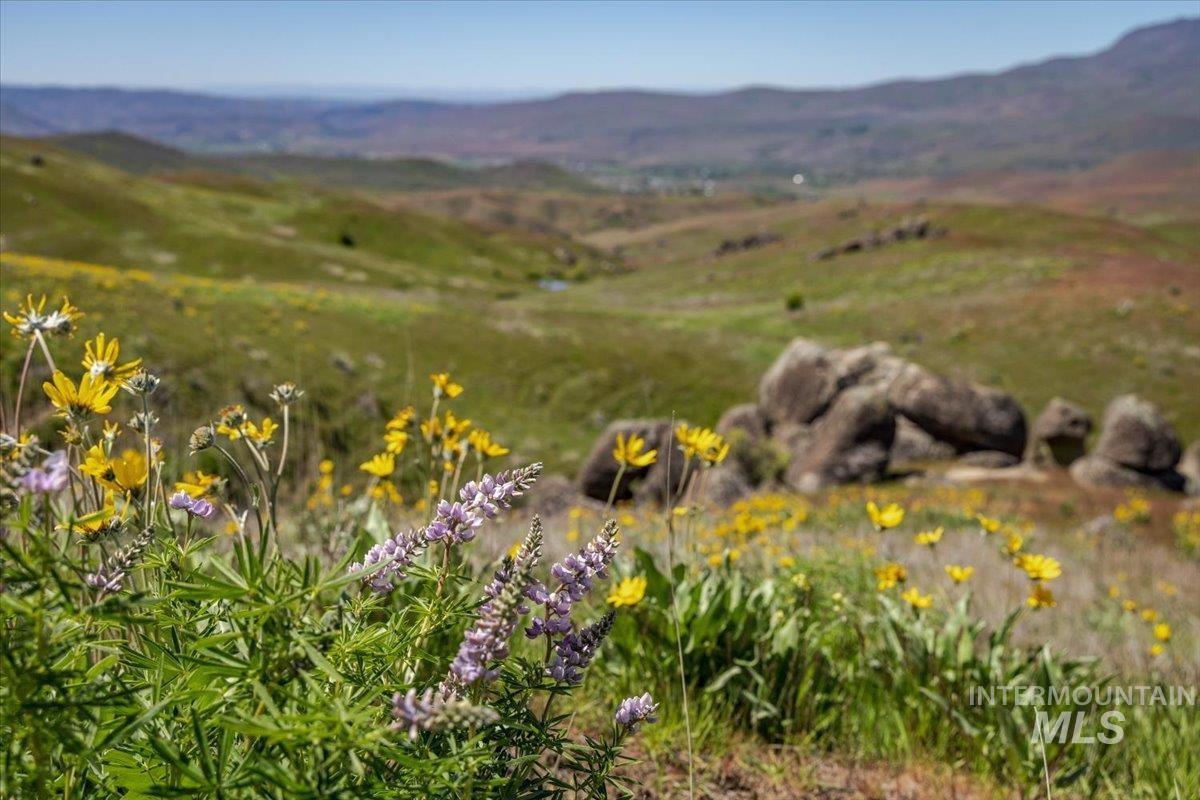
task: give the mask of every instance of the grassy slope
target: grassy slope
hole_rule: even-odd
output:
[[[548,248],[562,239],[478,229],[453,220],[385,209],[364,199],[274,183],[245,187],[240,179],[201,188],[135,178],[80,157],[46,150],[47,165],[33,168],[25,143],[7,139],[0,154],[1,226],[7,255],[2,259],[3,307],[12,310],[26,291],[67,294],[89,313],[80,334],[106,331],[167,375],[185,376],[169,395],[181,434],[225,402],[264,400],[271,381],[294,378],[309,388],[325,447],[361,448],[384,414],[427,393],[426,372],[449,369],[469,387],[460,408],[509,443],[520,442],[527,455],[567,468],[582,458],[596,432],[612,415],[679,411],[694,419],[712,419],[754,379],[749,367],[723,352],[716,337],[670,334],[604,314],[510,308],[494,298],[533,289],[525,271],[553,263]],[[119,266],[119,271],[27,262],[13,251]],[[7,339],[3,353],[3,385],[10,401],[22,352]],[[63,363],[76,362],[83,343],[55,344]],[[335,238],[348,226],[359,241],[353,251],[338,245]],[[348,360],[356,367],[349,376],[333,362]]]
[[[1034,412],[1055,393],[1077,399],[1097,414],[1116,393],[1135,390],[1161,403],[1188,440],[1200,435],[1200,414],[1187,389],[1200,383],[1200,280],[1196,242],[1182,230],[1150,228],[1030,207],[870,205],[848,216],[846,202],[775,204],[668,203],[657,216],[639,205],[637,221],[659,218],[663,223],[598,231],[584,240],[598,247],[622,247],[636,273],[593,280],[553,295],[533,290],[525,272],[554,263],[548,249],[564,238],[470,225],[361,196],[215,176],[202,186],[135,178],[80,157],[51,152],[44,168],[29,166],[27,145],[6,139],[1,155],[5,249],[139,268],[158,276],[126,287],[108,274],[4,264],[4,307],[11,308],[23,291],[68,292],[92,314],[82,332],[119,334],[164,372],[189,376],[177,390],[177,408],[190,425],[204,410],[246,397],[261,398],[269,381],[293,376],[312,388],[326,446],[360,447],[379,413],[424,390],[424,373],[449,368],[469,386],[462,409],[535,457],[569,469],[581,458],[597,430],[612,416],[672,413],[710,423],[729,404],[753,397],[758,376],[791,336],[802,335],[843,346],[885,338],[903,354],[932,367],[1009,388]],[[950,232],[944,237],[815,263],[811,251],[920,212]],[[782,234],[782,243],[716,260],[710,252],[722,238],[767,230]],[[795,289],[806,295],[804,312],[787,314],[783,297]],[[11,387],[17,354],[5,347],[5,384]],[[345,228],[358,239],[354,250],[336,244]],[[342,353],[356,366],[351,376],[333,364]],[[593,228],[594,208],[572,221]],[[700,215],[680,218],[683,205]]]
[[[480,230],[466,224],[410,209],[398,212],[350,194],[323,191],[293,183],[266,183],[216,176],[204,183],[169,182],[132,176],[75,154],[46,148],[44,144],[6,138],[1,152],[3,221],[7,249],[95,262],[131,265],[209,277],[287,280],[335,286],[346,284],[398,289],[420,286],[513,289],[513,278],[523,278],[529,269],[554,265],[553,250],[562,237]],[[45,166],[30,166],[28,156],[36,152],[45,155]],[[341,233],[349,233],[355,241],[353,249],[340,245]]]
[[[48,143],[95,159],[111,166],[137,174],[188,172],[216,172],[244,174],[266,178],[283,178],[305,180],[324,186],[351,187],[385,190],[444,190],[474,187],[548,189],[586,193],[598,191],[598,187],[585,179],[545,162],[519,161],[504,165],[473,168],[430,159],[407,158],[385,159],[319,157],[287,154],[212,156],[196,155],[121,132],[68,134],[47,139]]]
[[[870,205],[848,218],[844,201],[721,214],[634,232],[603,232],[590,237],[594,244],[622,247],[640,271],[610,282],[595,282],[568,292],[571,308],[617,308],[631,318],[653,319],[663,327],[722,334],[730,350],[758,369],[765,367],[789,338],[798,334],[841,346],[886,339],[901,353],[931,367],[1004,387],[1016,393],[1032,414],[1054,394],[1077,399],[1097,414],[1119,392],[1137,391],[1161,403],[1187,439],[1200,436],[1200,411],[1189,388],[1200,384],[1200,249],[1185,237],[1105,219],[1024,206],[914,205]],[[921,213],[949,232],[944,238],[900,244],[826,261],[811,261],[812,251]],[[710,254],[721,239],[766,230],[783,235],[782,243],[718,259]],[[796,315],[784,311],[784,296],[792,291],[804,292],[807,307]],[[1132,310],[1118,310],[1124,301],[1132,301]]]

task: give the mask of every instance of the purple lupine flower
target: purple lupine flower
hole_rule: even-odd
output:
[[[155,539],[152,529],[148,528],[142,532],[125,548],[115,554],[107,563],[100,566],[95,573],[88,574],[85,578],[87,584],[93,588],[100,590],[100,594],[120,592],[128,573]]]
[[[193,498],[185,492],[179,491],[172,495],[168,502],[170,507],[179,510],[186,510],[189,516],[198,517],[208,520],[216,514],[216,508],[212,503],[202,498]]]
[[[495,477],[486,475],[478,482],[469,482],[460,489],[460,500],[452,503],[446,500],[439,501],[433,520],[426,527],[402,533],[370,549],[362,562],[351,565],[350,571],[366,570],[382,562],[388,562],[387,566],[364,577],[363,581],[379,592],[387,592],[394,588],[393,577],[404,578],[404,571],[429,543],[444,540],[451,544],[463,543],[474,538],[476,529],[500,511],[509,508],[513,500],[528,490],[540,475],[543,465],[539,462],[517,470],[498,473]]]
[[[430,688],[419,694],[416,689],[411,689],[405,694],[396,693],[393,697],[392,713],[395,720],[391,726],[394,731],[407,729],[410,739],[416,739],[420,731],[436,731],[479,726],[495,723],[499,717],[494,710],[485,706],[476,706],[465,699]]]
[[[424,529],[409,529],[369,549],[361,562],[352,564],[349,569],[353,572],[369,569],[380,563],[385,563],[384,568],[363,577],[363,581],[377,592],[384,593],[391,591],[394,587],[393,578],[402,579],[406,576],[405,570],[411,565],[412,561],[422,553],[428,544]]]
[[[475,625],[466,633],[450,669],[450,685],[468,685],[477,681],[494,679],[499,672],[490,666],[494,662],[503,660],[508,654],[509,641],[518,626],[525,609],[523,602],[527,588],[532,580],[532,571],[540,559],[543,534],[540,517],[534,516],[529,533],[512,561],[503,565],[485,591],[488,599],[480,608]]]
[[[189,511],[192,515],[207,520],[211,519],[216,513],[216,507],[210,502],[203,498],[196,498],[191,505]]]
[[[609,520],[602,531],[577,554],[569,554],[551,567],[551,573],[558,582],[558,586],[552,593],[539,583],[531,586],[527,593],[528,598],[546,608],[545,617],[535,618],[525,632],[528,639],[567,633],[572,630],[570,615],[573,604],[583,598],[592,588],[594,579],[607,577],[607,567],[616,554],[618,529],[615,521]]]
[[[600,620],[577,633],[568,632],[556,646],[556,653],[547,667],[547,673],[556,680],[577,686],[582,680],[582,670],[588,666],[600,645],[611,629],[616,613],[609,610]]]
[[[620,703],[614,715],[615,721],[629,732],[634,732],[642,722],[654,722],[658,720],[655,714],[658,707],[648,692],[640,696],[626,698]]]
[[[24,489],[31,494],[53,494],[61,491],[66,488],[69,477],[69,467],[65,451],[55,451],[44,460],[41,467],[32,469],[25,473],[19,480]]]
[[[511,506],[513,500],[527,492],[540,474],[543,465],[539,462],[511,472],[505,471],[493,476],[485,476],[478,482],[469,482],[460,489],[458,501],[452,503],[447,500],[440,501],[436,509],[435,517],[426,529],[426,536],[431,542],[446,539],[451,543],[456,544],[472,540],[475,536],[475,532],[485,521]]]

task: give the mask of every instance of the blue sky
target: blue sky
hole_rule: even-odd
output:
[[[515,93],[623,87],[707,90],[754,84],[809,87],[857,85],[901,77],[932,77],[968,71],[995,70],[1060,54],[1082,54],[1101,49],[1131,28],[1198,13],[1197,2],[1053,2],[619,3],[39,2],[0,1],[0,81],[18,83],[287,91],[426,94]]]

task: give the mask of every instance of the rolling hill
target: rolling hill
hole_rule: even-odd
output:
[[[88,312],[82,335],[106,331],[167,374],[182,376],[169,390],[169,409],[183,437],[199,417],[230,401],[267,411],[269,381],[293,377],[311,390],[315,434],[306,453],[365,449],[387,412],[424,392],[422,374],[449,369],[469,387],[460,407],[507,443],[519,443],[560,470],[577,466],[601,426],[614,417],[671,415],[711,424],[731,404],[753,398],[758,377],[790,338],[801,335],[839,346],[884,340],[913,361],[1011,390],[1033,415],[1054,394],[1072,398],[1097,415],[1114,395],[1134,390],[1161,405],[1187,440],[1200,436],[1200,415],[1191,390],[1200,380],[1200,242],[1174,228],[1019,204],[834,197],[818,202],[760,202],[750,198],[665,198],[508,191],[510,219],[483,209],[486,225],[455,218],[454,193],[439,195],[315,189],[311,184],[208,172],[170,178],[135,175],[41,141],[0,139],[0,277],[8,310],[27,292],[68,295]],[[814,251],[921,214],[945,235],[826,260],[813,260]],[[582,280],[548,292],[532,279],[560,267],[559,248],[576,253]],[[717,256],[721,240],[772,233],[763,246]],[[0,391],[12,392],[20,353],[4,348]],[[79,341],[56,344],[68,364],[79,357]],[[527,221],[551,218],[560,224],[532,234]],[[623,270],[602,269],[618,249]],[[803,309],[788,311],[785,299],[802,295]]]
[[[534,161],[519,161],[493,166],[467,167],[431,159],[411,158],[370,159],[351,157],[326,157],[289,154],[207,155],[191,153],[118,131],[103,131],[96,133],[64,134],[45,138],[54,145],[90,156],[108,165],[139,174],[216,172],[271,178],[290,178],[331,186],[403,191],[473,188],[544,189],[587,193],[601,190],[596,184],[552,164]]]
[[[761,86],[705,96],[623,91],[568,94],[546,100],[479,105],[402,101],[366,104],[237,99],[177,93],[5,86],[0,89],[0,129],[17,134],[39,135],[115,129],[185,148],[213,152],[272,150],[318,154],[490,159],[536,159],[595,167],[614,164],[663,170],[803,170],[817,179],[843,181],[878,176],[938,174],[997,169],[1056,169],[1093,165],[1120,154],[1153,149],[1200,148],[1200,19],[1186,19],[1133,31],[1102,52],[1088,56],[1055,59],[994,74],[899,82],[848,90],[795,91]]]

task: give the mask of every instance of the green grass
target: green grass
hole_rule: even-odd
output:
[[[1019,206],[870,203],[855,209],[847,202],[787,203],[581,198],[582,206],[536,194],[505,196],[519,219],[573,219],[567,227],[590,229],[610,214],[615,228],[575,240],[518,226],[477,226],[443,214],[426,214],[364,192],[351,193],[209,173],[201,180],[170,182],[126,174],[79,155],[7,138],[0,149],[0,223],[5,249],[143,270],[160,278],[130,289],[86,272],[60,279],[5,264],[3,304],[10,309],[24,292],[67,292],[89,313],[84,332],[107,331],[162,370],[187,373],[189,384],[177,388],[180,416],[196,420],[223,403],[257,399],[270,381],[291,377],[318,389],[330,411],[314,447],[359,450],[369,447],[376,415],[424,393],[425,372],[449,369],[467,384],[466,409],[508,441],[525,441],[556,468],[572,469],[606,421],[620,416],[675,414],[710,425],[726,406],[754,398],[758,377],[791,337],[804,335],[835,346],[886,340],[902,355],[941,371],[994,384],[1015,393],[1032,417],[1055,394],[1078,401],[1098,416],[1113,396],[1133,390],[1159,403],[1188,441],[1200,435],[1200,411],[1188,391],[1200,382],[1200,248],[1183,231]],[[823,261],[810,260],[813,251],[922,213],[947,235]],[[597,247],[621,246],[630,274],[594,277],[558,293],[541,292],[529,277],[563,269],[552,251],[562,245],[580,255],[583,275],[607,258]],[[711,255],[721,239],[760,231],[779,233],[779,244],[720,258]],[[19,354],[6,347],[3,384],[11,396]],[[804,310],[789,313],[784,300],[795,291],[805,296]],[[343,353],[357,366],[350,377],[332,363]],[[34,151],[46,154],[45,167],[28,163]],[[215,280],[214,284],[188,285],[189,276]],[[353,236],[354,248],[339,244],[343,232]]]

